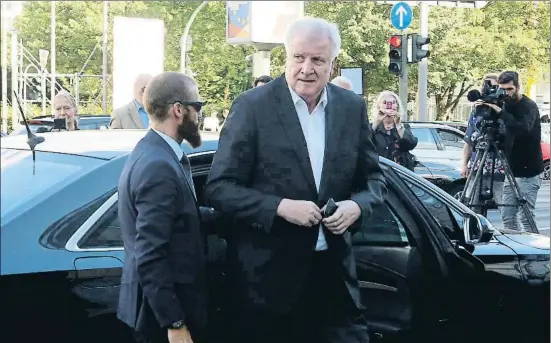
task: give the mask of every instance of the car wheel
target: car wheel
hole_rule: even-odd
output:
[[[543,180],[550,180],[550,171],[551,173],[550,166],[550,161],[548,160],[544,162],[544,169],[543,176]]]

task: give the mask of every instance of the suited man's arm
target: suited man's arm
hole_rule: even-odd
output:
[[[260,224],[259,228],[269,231],[282,198],[274,195],[267,195],[246,186],[256,166],[256,132],[254,116],[248,110],[247,104],[242,103],[242,99],[237,98],[233,103],[228,117],[219,138],[218,150],[215,154],[213,162],[205,188],[205,196],[208,204],[223,214],[239,220],[245,220],[251,224],[255,223]]]
[[[374,206],[383,202],[387,191],[386,184],[382,169],[379,163],[378,154],[371,139],[372,135],[371,128],[367,118],[366,102],[362,101],[361,118],[361,124],[360,141],[358,159],[356,169],[356,174],[354,178],[354,188],[359,191],[352,196],[351,200],[355,201],[361,209],[362,215],[354,224],[352,228],[359,226],[362,220],[370,217]]]
[[[135,199],[135,204],[137,212],[136,225],[136,259],[139,282],[155,316],[161,327],[166,327],[180,320],[184,320],[184,314],[173,288],[174,284],[172,276],[172,269],[169,264],[168,253],[172,232],[173,220],[176,211],[175,200],[177,193],[177,178],[172,169],[162,161],[154,161],[141,170],[135,171],[140,177],[132,181],[136,184]]]
[[[110,129],[122,129],[122,123],[116,110],[112,113],[112,117],[110,123]]]

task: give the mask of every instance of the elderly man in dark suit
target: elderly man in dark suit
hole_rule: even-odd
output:
[[[204,337],[206,322],[206,297],[204,248],[204,237],[200,229],[200,220],[189,162],[180,145],[185,138],[194,148],[201,144],[198,121],[201,107],[197,85],[192,79],[180,73],[168,72],[154,77],[150,82],[144,96],[146,107],[151,119],[151,129],[137,145],[128,159],[120,178],[118,190],[118,208],[125,251],[125,256],[117,317],[133,329],[138,342],[154,342],[187,343],[200,341]]]
[[[371,215],[373,206],[380,203],[386,194],[386,186],[376,151],[371,141],[365,101],[354,93],[328,83],[333,63],[340,49],[340,37],[337,27],[321,19],[301,19],[289,27],[286,43],[286,70],[283,76],[263,86],[245,92],[234,101],[220,139],[204,193],[210,205],[233,219],[227,233],[228,249],[228,279],[229,283],[231,342],[367,342],[369,337],[363,317],[355,264],[351,246],[351,230]],[[335,213],[324,218],[325,205],[331,197],[339,205]]]

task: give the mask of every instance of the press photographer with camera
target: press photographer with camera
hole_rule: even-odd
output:
[[[506,133],[503,137],[503,151],[514,177],[513,182],[506,177],[504,183],[502,197],[501,217],[505,229],[518,230],[523,229],[529,231],[530,224],[534,222],[534,211],[537,195],[542,182],[543,162],[540,144],[541,138],[541,127],[539,110],[535,102],[524,95],[520,93],[519,74],[513,71],[505,71],[499,75],[498,82],[499,87],[495,97],[498,101],[489,102],[482,99],[477,100],[473,106],[478,107],[482,106],[490,109],[493,120],[503,121]],[[527,218],[524,212],[520,210],[515,188],[516,184],[522,199],[526,200],[531,218]]]
[[[502,193],[505,176],[503,165],[496,153],[493,152],[488,155],[487,163],[484,163],[481,182],[471,182],[465,190],[469,194],[473,192],[473,210],[478,213],[482,213],[481,200],[480,194],[488,194],[499,205],[502,201]],[[477,116],[476,108],[473,108],[468,120],[468,124],[464,140],[463,154],[461,170],[461,176],[466,177],[471,173],[476,173],[480,167],[480,163],[475,164],[477,155],[474,149],[477,141],[483,134],[480,123],[483,118],[482,116]],[[498,84],[498,76],[495,74],[489,74],[484,77],[482,86],[480,91],[482,96],[486,95],[486,85],[497,88]],[[495,160],[495,168],[493,165]]]

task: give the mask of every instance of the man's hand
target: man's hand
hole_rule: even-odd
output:
[[[283,199],[280,203],[277,209],[277,215],[289,222],[298,225],[308,227],[319,224],[322,217],[321,211],[317,205],[310,201],[293,200],[289,199]]]
[[[181,327],[183,328],[177,329],[168,329],[168,339],[169,343],[193,343],[190,333],[186,326]]]
[[[497,113],[499,113],[503,110],[500,107],[494,104],[483,102],[482,100],[478,100],[474,102],[474,106],[476,107],[481,106],[486,106],[492,109]]]
[[[340,235],[344,233],[361,215],[361,210],[358,204],[351,200],[344,200],[346,201],[337,202],[338,207],[335,213],[331,216],[323,219],[322,221],[328,230],[334,234]],[[322,210],[322,212],[325,208],[325,205]]]
[[[462,165],[460,171],[461,178],[462,177],[467,177],[469,174],[469,170],[467,166],[466,165]]]

